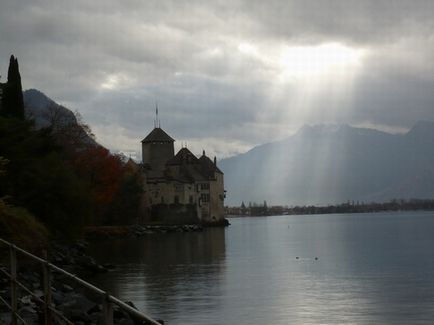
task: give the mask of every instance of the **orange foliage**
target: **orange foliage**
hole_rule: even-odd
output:
[[[91,146],[77,153],[74,162],[75,167],[80,177],[81,177],[88,181],[93,191],[96,201],[98,205],[104,205],[111,203],[119,189],[122,180],[123,172],[123,163],[119,157],[111,154],[108,149],[98,146]]]

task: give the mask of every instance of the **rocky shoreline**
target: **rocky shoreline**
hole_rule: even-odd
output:
[[[112,226],[98,226],[85,228],[84,236],[86,240],[110,238],[139,238],[147,235],[171,233],[194,232],[201,232],[205,228],[222,227],[226,227],[230,225],[229,221],[226,219],[216,222],[201,224],[191,224],[169,225],[160,224],[152,225],[151,224],[145,225]]]
[[[78,284],[66,276],[57,272],[52,272],[52,301],[54,307],[75,324],[80,325],[92,325],[103,324],[102,318],[103,314],[102,298],[88,292]],[[67,245],[57,242],[50,243],[47,254],[49,262],[80,278],[87,279],[99,273],[108,272],[116,266],[109,264],[100,264],[92,257],[86,254],[88,243],[84,240],[80,240],[71,245]],[[202,232],[205,227],[229,226],[226,219],[221,224],[201,225],[197,224],[185,225],[142,225],[120,226],[88,227],[85,232],[85,240],[91,240],[118,238],[138,238],[150,235],[172,233]],[[39,299],[44,299],[41,265],[25,260],[18,259],[17,279],[28,288]],[[44,324],[44,306],[31,295],[20,289],[18,296],[18,314],[30,325]],[[131,325],[142,324],[147,322],[139,321],[118,307],[114,305],[114,324]],[[10,280],[0,271],[0,296],[9,302],[11,298]],[[0,325],[11,323],[11,314],[4,304],[0,301]],[[0,264],[0,268],[9,272],[9,264]],[[132,302],[127,302],[131,307],[135,308]],[[157,321],[164,324],[162,320]]]
[[[86,227],[84,237],[88,240],[110,238],[139,238],[148,235],[158,234],[173,233],[194,232],[198,232],[203,231],[204,228],[198,224],[193,224],[189,225],[142,225],[120,226],[110,226],[90,227]]]
[[[57,272],[52,272],[52,298],[53,306],[67,318],[77,325],[90,325],[103,324],[103,316],[102,297],[88,291],[64,275]],[[67,246],[56,243],[52,244],[48,252],[49,260],[53,264],[79,276],[87,276],[98,273],[107,272],[115,266],[109,265],[100,265],[90,256],[85,253],[87,242],[80,241],[71,246]],[[36,298],[20,289],[18,301],[18,313],[27,323],[33,325],[44,324],[44,307]],[[42,272],[40,264],[27,263],[20,266],[17,271],[17,279],[28,288],[37,298],[44,299],[42,279]],[[146,322],[139,321],[114,304],[114,324],[124,325],[147,324]],[[7,301],[10,301],[10,280],[0,271],[0,296]],[[0,302],[0,324],[11,324],[11,314],[4,304]],[[0,265],[2,269],[8,270],[6,265]],[[132,302],[127,302],[131,307],[135,308]],[[162,325],[165,322],[158,320]]]

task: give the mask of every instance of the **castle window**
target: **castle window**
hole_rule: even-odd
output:
[[[201,194],[201,201],[204,203],[209,202],[210,198],[209,194],[205,193]]]
[[[189,197],[189,203],[192,204],[193,204],[193,197],[191,194]]]
[[[201,190],[208,190],[210,188],[209,183],[202,183],[201,186]]]

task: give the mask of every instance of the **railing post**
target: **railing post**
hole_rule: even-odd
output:
[[[17,278],[17,265],[16,252],[15,245],[10,245],[10,263],[11,285],[11,323],[12,325],[16,325],[17,323],[17,286],[16,282]]]
[[[113,325],[113,306],[109,298],[109,294],[107,293],[105,293],[103,299],[103,321],[105,325]]]
[[[45,262],[43,265],[43,275],[44,299],[44,311],[45,325],[51,325],[52,323],[52,317],[51,308],[50,310],[52,300],[51,293],[51,277],[48,259],[47,251],[44,251],[44,256]]]
[[[11,320],[10,324],[17,325],[19,320],[24,322],[18,314],[18,289],[21,285],[17,278],[17,251],[43,265],[43,271],[42,284],[45,296],[43,300],[34,294],[30,294],[39,302],[44,304],[45,325],[57,324],[56,318],[63,320],[59,323],[73,324],[65,318],[60,311],[55,309],[52,305],[52,291],[51,284],[53,275],[52,271],[58,272],[73,280],[77,283],[94,292],[102,297],[103,313],[101,317],[101,323],[109,325],[113,325],[114,321],[114,305],[134,316],[148,323],[157,324],[160,323],[149,317],[127,304],[116,298],[111,296],[102,290],[70,273],[54,265],[49,263],[46,252],[44,252],[44,259],[34,255],[0,238],[0,243],[6,244],[9,248],[10,252],[10,292],[11,300],[10,304],[11,316]],[[30,293],[30,289],[23,286],[23,290]],[[1,299],[9,308],[9,304],[5,300]],[[5,269],[4,273],[8,273]]]

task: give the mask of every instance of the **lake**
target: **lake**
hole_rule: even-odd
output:
[[[202,232],[151,235],[138,239],[123,239],[92,243],[89,251],[102,263],[108,262],[117,265],[115,270],[90,280],[121,299],[133,301],[138,308],[152,317],[165,320],[167,324],[362,324],[419,324],[432,323],[434,319],[434,212],[397,212],[393,213],[285,216],[230,218],[231,226],[225,229],[208,229]]]

